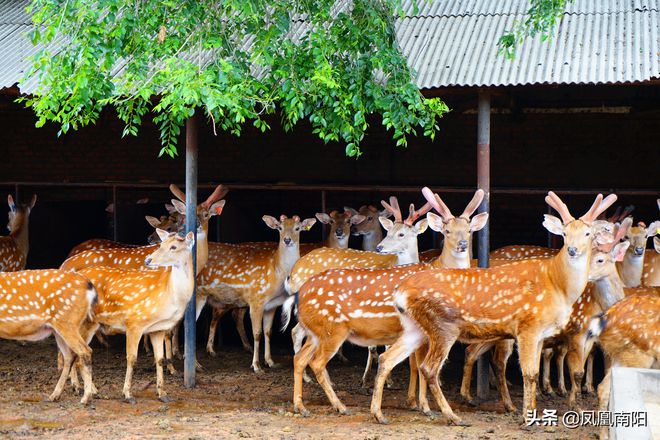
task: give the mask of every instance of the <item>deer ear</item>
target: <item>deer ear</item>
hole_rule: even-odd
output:
[[[432,212],[427,212],[426,217],[428,222],[428,226],[434,231],[438,232],[443,233],[444,229],[444,223],[441,217],[438,215]]]
[[[556,217],[548,214],[544,214],[544,218],[543,225],[548,231],[556,235],[562,236],[564,232],[564,229],[562,221]]]
[[[171,201],[173,205],[177,212],[184,215],[186,214],[186,204],[176,199],[172,199]]]
[[[192,232],[188,232],[185,237],[185,242],[188,248],[191,249],[193,248],[195,241],[195,236],[193,232],[191,231]]]
[[[652,237],[660,234],[660,220],[651,223],[651,225],[646,229],[646,233],[647,237]]]
[[[169,237],[169,233],[166,231],[159,228],[157,228],[156,231],[161,241],[162,242],[163,242]]]
[[[393,228],[394,224],[393,222],[386,217],[384,216],[379,216],[378,219],[381,224],[386,231],[389,231]]]
[[[470,223],[470,232],[475,232],[480,230],[485,226],[487,222],[489,217],[489,213],[481,213],[471,218]]]
[[[316,219],[312,218],[308,218],[304,220],[303,220],[301,224],[301,229],[304,231],[309,231],[314,224],[316,223]]]
[[[174,214],[178,212],[174,206],[170,204],[166,203],[165,206],[165,208],[169,214]]]
[[[626,251],[631,243],[629,241],[625,241],[620,243],[619,243],[612,249],[611,254],[615,261],[618,262],[623,261]]]
[[[344,210],[350,212],[352,216],[353,215],[357,215],[359,213],[355,209],[347,206],[344,206]]]
[[[211,205],[209,209],[209,214],[210,216],[219,215],[222,213],[226,200],[219,200]]]
[[[352,225],[356,225],[361,223],[365,221],[366,220],[366,216],[357,214],[353,214],[351,218],[350,217],[350,222]]]
[[[415,231],[418,235],[421,234],[426,231],[426,230],[428,226],[428,222],[427,218],[424,218],[420,220],[413,226]]]
[[[36,203],[37,199],[37,195],[35,194],[34,193],[29,204],[30,211],[31,210],[34,208],[34,207]]]
[[[392,216],[392,214],[389,210],[385,209],[382,210],[378,212],[379,218],[388,218]]]
[[[315,215],[316,217],[321,223],[326,224],[331,224],[333,220],[332,219],[327,213],[316,213]]]
[[[654,247],[656,252],[660,253],[660,237],[654,237],[653,241]]]
[[[161,223],[162,222],[158,219],[152,216],[146,215],[148,216],[145,216],[146,221],[153,227],[156,228],[158,228]]]
[[[278,220],[273,217],[268,215],[263,215],[262,219],[266,224],[269,228],[278,230],[281,228],[281,224]]]
[[[14,212],[16,211],[16,206],[13,197],[10,195],[8,195],[7,200],[8,200],[8,204],[11,211]]]

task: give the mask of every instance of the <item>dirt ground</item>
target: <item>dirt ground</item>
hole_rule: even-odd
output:
[[[316,383],[305,385],[304,401],[313,414],[306,419],[292,413],[292,358],[286,348],[275,350],[273,358],[283,366],[256,376],[249,368],[252,356],[236,347],[221,347],[214,359],[203,352],[197,355],[205,370],[198,374],[197,387],[191,391],[183,387],[181,374],[166,377],[166,389],[173,402],[164,405],[155,398],[155,372],[152,359],[140,351],[133,384],[137,405],[122,403],[121,391],[125,370],[125,358],[122,339],[111,339],[112,348],[94,347],[94,380],[100,394],[89,407],[82,407],[72,389],[68,388],[59,402],[54,403],[43,401],[51,393],[57,378],[55,344],[52,338],[41,342],[22,345],[16,342],[0,340],[0,439],[48,438],[73,440],[101,438],[105,440],[142,438],[185,439],[233,438],[278,439],[387,439],[391,438],[438,439],[596,439],[594,428],[538,427],[531,431],[520,429],[520,415],[506,414],[498,400],[488,401],[478,410],[458,402],[458,373],[462,362],[451,359],[443,374],[444,390],[453,407],[472,427],[449,427],[443,417],[432,419],[406,408],[407,367],[397,367],[394,374],[394,389],[385,390],[384,413],[391,420],[389,425],[377,425],[369,415],[371,390],[361,389],[360,381],[365,350],[356,348],[347,350],[352,363],[345,365],[334,359],[328,366],[339,397],[352,410],[352,415],[340,416],[332,411],[321,389]],[[560,414],[567,410],[563,398],[540,398],[538,408],[558,409]],[[521,404],[522,388],[516,378],[518,367],[511,365],[513,403]],[[595,398],[589,397],[582,400],[582,408],[595,408]],[[177,360],[177,368],[183,368]]]

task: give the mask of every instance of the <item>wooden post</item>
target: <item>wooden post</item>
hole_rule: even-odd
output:
[[[186,120],[186,174],[185,178],[186,210],[186,233],[193,231],[195,235],[195,241],[192,251],[193,273],[196,273],[196,247],[197,217],[196,213],[197,197],[198,155],[198,146],[197,123],[195,115]],[[191,388],[195,386],[196,335],[196,282],[195,280],[192,297],[185,311],[184,326],[185,341],[184,346],[184,387]]]
[[[491,106],[490,95],[486,92],[480,90],[478,101],[477,167],[478,177],[478,187],[484,191],[485,195],[483,200],[478,210],[479,213],[485,212],[489,212],[490,194],[490,110]],[[477,398],[484,399],[487,397],[489,388],[488,373],[488,363],[486,353],[477,360]],[[478,266],[485,268],[489,267],[489,221],[485,226],[478,234]]]

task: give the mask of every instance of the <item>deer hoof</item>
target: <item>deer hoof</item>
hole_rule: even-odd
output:
[[[208,355],[215,358],[216,356],[217,358],[217,353],[215,351],[211,350],[207,350]]]
[[[517,412],[517,408],[515,405],[509,404],[505,404],[505,411],[508,413],[513,413]]]
[[[277,369],[281,367],[281,365],[280,364],[273,361],[271,361],[267,363],[269,367],[269,368],[273,369]]]
[[[590,395],[594,394],[594,389],[591,387],[582,387],[582,393],[584,393],[586,395]]]
[[[167,395],[162,395],[158,397],[158,400],[163,403],[169,403],[173,400]]]
[[[557,393],[558,396],[565,397],[567,395],[567,391],[564,389],[558,389],[556,393]]]
[[[135,398],[131,396],[131,397],[124,398],[123,402],[131,405],[135,405],[136,404],[136,400]]]
[[[254,372],[255,373],[259,375],[263,375],[264,374],[264,370],[259,366],[257,365],[253,365],[252,368]]]
[[[422,411],[424,415],[428,417],[430,420],[434,420],[438,418],[439,417],[439,413],[433,411],[429,409],[430,410]]]
[[[473,426],[469,423],[464,421],[460,418],[456,416],[454,416],[449,418],[448,424],[451,425],[455,426],[468,427]]]
[[[388,419],[379,411],[379,412],[373,414],[374,417],[378,423],[386,425],[390,423]]]
[[[308,417],[311,415],[310,411],[303,407],[295,407],[294,409],[294,413],[300,414],[303,417]]]
[[[345,407],[341,408],[337,408],[338,413],[341,415],[349,416],[353,414],[352,411]]]

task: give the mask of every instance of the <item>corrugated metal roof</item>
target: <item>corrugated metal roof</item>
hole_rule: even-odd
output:
[[[515,59],[511,61],[498,54],[497,41],[502,34],[513,27],[514,23],[523,19],[529,7],[529,0],[409,0],[404,3],[404,16],[397,21],[397,37],[414,73],[419,88],[430,88],[454,86],[500,86],[534,84],[592,84],[638,82],[660,77],[660,0],[576,0],[570,4],[559,25],[558,32],[550,41],[542,42],[540,37],[528,38],[518,50]],[[11,86],[19,82],[28,64],[26,59],[37,51],[25,36],[31,27],[29,17],[25,10],[27,0],[0,0],[0,89]],[[298,22],[292,29],[292,33],[299,36],[306,24]],[[35,84],[21,84],[21,91],[28,93],[34,89]],[[350,0],[341,0],[337,3],[350,4]],[[414,1],[418,3],[418,10],[414,11]]]

